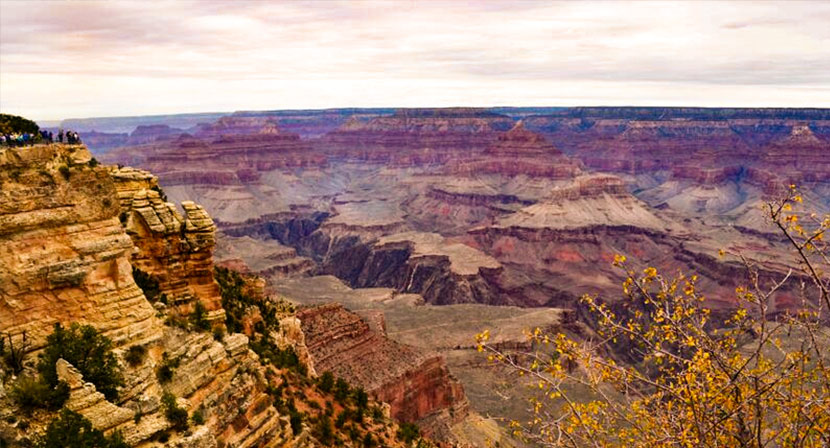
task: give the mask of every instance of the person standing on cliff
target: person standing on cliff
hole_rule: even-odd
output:
[[[63,143],[63,140],[64,132],[62,128],[59,130],[58,137],[58,142]]]

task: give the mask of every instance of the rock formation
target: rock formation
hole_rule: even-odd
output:
[[[156,179],[148,173],[132,169],[114,169],[111,174],[115,181],[122,207],[121,218],[137,249],[131,260],[133,267],[154,278],[159,283],[160,293],[166,295],[167,301],[177,315],[185,317],[191,313],[197,301],[203,305],[208,313],[207,319],[221,326],[224,319],[218,287],[213,279],[214,223],[203,208],[189,201],[181,203],[186,216],[181,215],[173,204],[163,202],[160,196]]]
[[[390,403],[392,416],[404,421],[412,422],[425,419],[434,414],[445,413],[452,416],[449,420],[438,420],[432,424],[449,426],[462,420],[466,415],[468,405],[461,386],[450,374],[441,356],[392,341],[383,334],[371,329],[368,323],[355,314],[346,310],[339,304],[330,304],[304,309],[298,312],[296,317],[301,321],[306,343],[317,373],[328,371],[364,388],[380,401]],[[433,432],[436,428],[423,428]],[[385,366],[381,370],[375,366]]]

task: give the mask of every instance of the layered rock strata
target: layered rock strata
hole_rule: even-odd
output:
[[[0,149],[0,298],[0,328],[18,338],[25,333],[32,349],[41,347],[55,323],[80,322],[93,325],[118,344],[144,343],[159,339],[162,331],[155,318],[155,312],[133,280],[130,259],[134,245],[117,220],[120,210],[114,182],[105,168],[90,166],[91,155],[84,146],[54,145],[38,145],[33,147]]]
[[[443,359],[440,355],[395,342],[370,327],[368,323],[339,304],[330,304],[299,310],[296,316],[301,322],[306,344],[318,374],[328,371],[364,388],[373,396],[391,406],[391,415],[403,421],[413,422],[451,410],[452,420],[442,422],[447,426],[460,421],[467,415],[468,405],[461,385],[451,376]],[[375,368],[382,365],[383,369]]]

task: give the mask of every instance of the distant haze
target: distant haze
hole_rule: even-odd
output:
[[[830,3],[824,2],[527,2],[293,2],[31,1],[1,0],[0,5],[0,110],[40,120],[90,116],[118,116],[185,112],[346,107],[644,105],[830,107]]]

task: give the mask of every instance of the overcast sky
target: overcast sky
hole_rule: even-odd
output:
[[[830,2],[575,2],[384,2],[362,3],[326,1],[286,3],[282,2],[42,1],[0,0],[0,110],[37,119],[211,111],[345,107],[349,106],[650,105],[830,107]]]

